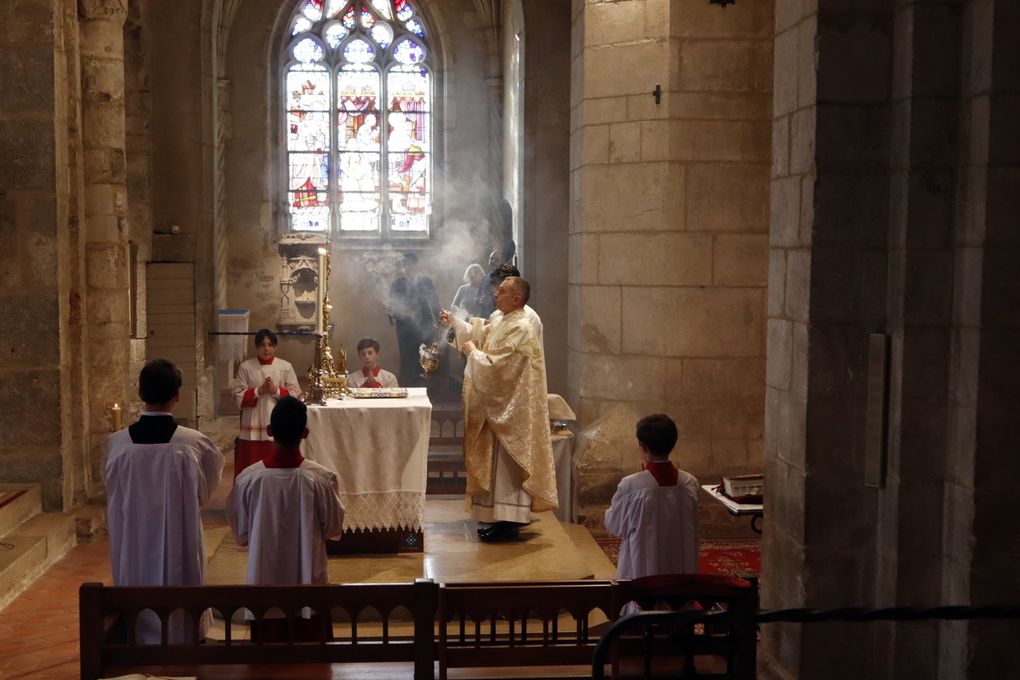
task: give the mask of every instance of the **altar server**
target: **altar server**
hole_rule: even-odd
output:
[[[674,421],[664,414],[654,414],[637,421],[636,433],[642,460],[642,470],[621,479],[604,519],[606,530],[621,539],[617,575],[622,580],[654,575],[697,573],[699,536],[698,480],[687,472],[677,469],[668,458],[679,436]]]
[[[357,345],[358,355],[362,362],[362,369],[351,373],[348,377],[348,386],[352,388],[394,388],[399,386],[396,376],[391,372],[381,368],[378,364],[380,345],[374,338],[363,338]]]
[[[300,397],[301,393],[296,374],[290,363],[276,356],[278,341],[277,335],[269,329],[263,328],[256,333],[255,340],[257,356],[242,363],[239,367],[234,389],[234,397],[241,410],[241,421],[240,434],[235,443],[234,472],[235,477],[246,467],[258,461],[273,450],[273,444],[265,429],[273,409],[279,399],[287,396]]]
[[[441,323],[454,329],[457,343],[467,358],[463,396],[465,419],[464,448],[467,473],[467,492],[472,517],[486,525],[479,528],[479,536],[488,542],[517,538],[519,526],[530,522],[530,511],[540,512],[558,507],[549,422],[544,354],[536,329],[525,315],[524,307],[530,297],[530,286],[524,279],[512,276],[505,279],[496,290],[495,301],[503,316],[491,323],[475,318],[467,322],[455,318],[447,311],[441,311]]]
[[[139,375],[139,395],[146,407],[136,423],[111,435],[107,442],[103,470],[107,496],[107,515],[113,584],[119,586],[155,586],[200,585],[204,583],[206,563],[199,506],[207,502],[220,481],[225,459],[213,442],[200,432],[175,424],[172,414],[182,382],[181,371],[170,361],[157,359],[146,364]],[[141,644],[160,644],[160,620],[151,611],[139,615],[136,631]],[[191,643],[191,618],[181,610],[170,617],[168,636],[169,644]],[[204,637],[212,614],[206,611],[200,622],[200,638]]]
[[[337,539],[341,536],[344,511],[340,497],[339,479],[335,473],[318,463],[303,458],[299,445],[308,435],[306,405],[292,397],[283,397],[272,411],[268,432],[275,442],[273,451],[241,472],[227,499],[226,507],[229,524],[239,546],[248,545],[247,583],[253,585],[299,584],[325,584],[329,582],[325,538]],[[304,628],[308,638],[317,640],[316,620],[294,621]],[[263,635],[269,634],[264,623]],[[307,609],[303,618],[309,619]]]

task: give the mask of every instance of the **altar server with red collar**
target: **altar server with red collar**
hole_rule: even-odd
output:
[[[207,502],[220,481],[225,459],[212,441],[198,431],[176,425],[171,411],[178,400],[182,378],[180,369],[167,360],[157,359],[146,364],[139,375],[139,395],[146,407],[136,423],[111,435],[107,442],[103,470],[107,496],[107,515],[113,584],[117,586],[160,586],[203,585],[206,563],[199,506]],[[192,622],[184,611],[176,611],[169,618],[168,644],[191,644]],[[140,644],[159,644],[161,624],[154,612],[146,611],[140,615],[136,630]],[[206,610],[199,623],[199,637],[203,638],[212,614]]]
[[[638,420],[636,433],[643,463],[642,471],[622,478],[605,514],[604,522],[607,531],[621,539],[617,575],[621,580],[647,576],[698,572],[699,519],[697,478],[677,468],[668,459],[679,436],[674,421],[664,414],[654,414]]]
[[[329,582],[325,539],[341,537],[344,512],[341,500],[339,479],[335,473],[322,465],[304,458],[299,447],[301,440],[308,436],[306,405],[292,397],[283,397],[274,407],[267,430],[275,442],[273,451],[241,472],[227,498],[226,508],[229,524],[238,545],[248,545],[247,583],[251,585],[306,584],[325,584]],[[304,620],[295,620],[298,625],[316,625],[305,611]],[[314,640],[316,630],[308,633]]]
[[[296,374],[290,363],[276,356],[278,340],[277,335],[267,327],[256,332],[255,341],[257,356],[242,363],[238,369],[234,390],[234,397],[241,410],[241,423],[240,434],[235,443],[234,476],[248,466],[260,460],[267,454],[273,451],[273,444],[265,429],[273,409],[279,399],[287,396],[300,397],[301,393]]]
[[[357,344],[357,350],[363,365],[361,370],[351,373],[348,377],[348,386],[352,388],[393,388],[398,387],[398,381],[394,374],[381,368],[378,364],[380,344],[373,338],[364,338]]]

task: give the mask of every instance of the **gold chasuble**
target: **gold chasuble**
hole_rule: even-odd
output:
[[[517,310],[488,325],[484,325],[484,319],[473,318],[469,323],[456,319],[454,323],[458,348],[469,339],[479,348],[467,357],[463,394],[465,420],[464,449],[467,478],[467,497],[470,505],[472,494],[491,492],[495,437],[523,472],[523,489],[532,496],[532,511],[541,512],[557,508],[558,504],[548,411],[546,376],[543,349],[532,325],[522,310]]]

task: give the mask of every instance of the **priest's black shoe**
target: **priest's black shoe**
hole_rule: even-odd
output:
[[[519,538],[519,524],[511,522],[497,522],[479,533],[479,537],[482,542],[499,542],[515,540]]]

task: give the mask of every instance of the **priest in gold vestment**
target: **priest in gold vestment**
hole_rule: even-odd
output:
[[[454,327],[457,345],[466,356],[463,402],[465,419],[464,448],[467,477],[467,500],[473,518],[483,523],[478,532],[483,541],[497,541],[515,538],[519,527],[529,522],[531,511],[541,512],[558,507],[547,403],[546,374],[542,344],[524,310],[530,295],[530,286],[522,277],[507,277],[495,292],[496,307],[504,313],[497,321],[487,324],[485,319],[458,320],[444,309],[440,316],[441,324]]]

